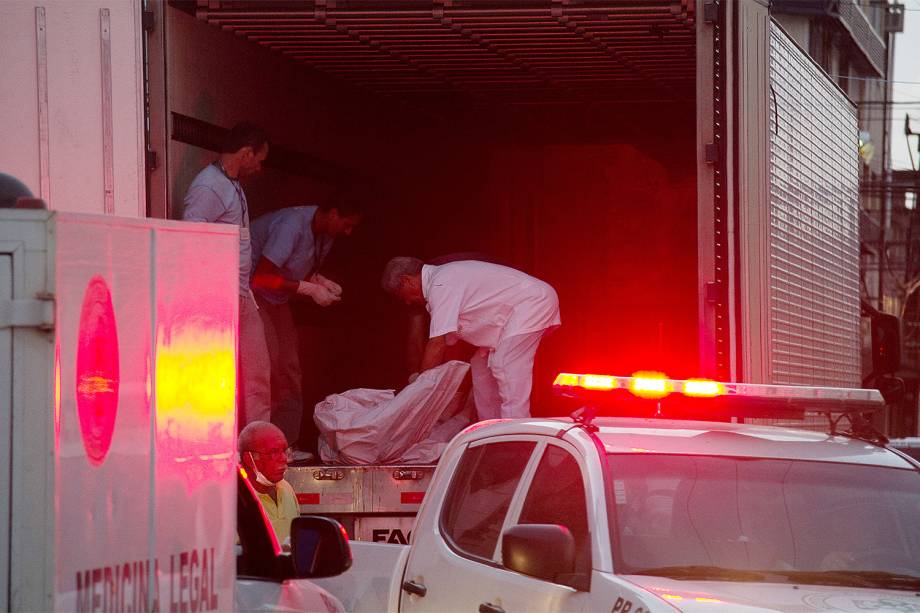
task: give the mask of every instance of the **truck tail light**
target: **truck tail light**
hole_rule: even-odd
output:
[[[297,500],[300,505],[316,505],[320,504],[321,500],[320,493],[310,492],[306,492],[302,493],[297,493]]]
[[[421,504],[424,497],[424,492],[409,491],[405,491],[400,493],[400,503],[403,504],[411,504],[409,505]]]

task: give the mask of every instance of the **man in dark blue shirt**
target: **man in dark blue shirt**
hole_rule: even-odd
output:
[[[322,264],[337,236],[349,236],[363,217],[357,201],[344,200],[333,206],[301,206],[285,208],[259,217],[252,224],[252,287],[259,309],[271,364],[271,421],[281,428],[289,441],[298,440],[303,411],[298,336],[289,305],[289,299],[299,296],[309,298],[319,306],[327,307],[342,299],[342,286],[320,274]]]

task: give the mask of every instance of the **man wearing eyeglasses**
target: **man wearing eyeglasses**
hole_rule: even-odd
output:
[[[291,521],[299,515],[299,507],[293,487],[283,478],[291,456],[291,450],[283,433],[278,427],[268,422],[258,421],[249,423],[241,432],[239,438],[240,460],[267,516],[271,523],[278,541],[285,550],[289,548]]]

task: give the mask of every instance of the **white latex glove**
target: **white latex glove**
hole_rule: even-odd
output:
[[[318,284],[305,281],[301,281],[298,285],[297,294],[309,297],[318,305],[325,307],[330,305],[340,300],[339,296],[335,295],[326,288]]]
[[[420,374],[420,373],[416,372],[409,375],[408,379],[408,383],[410,384],[416,381]]]
[[[334,295],[341,296],[343,290],[341,286],[332,280],[326,278],[317,272],[311,279],[312,282],[326,288],[328,290]]]

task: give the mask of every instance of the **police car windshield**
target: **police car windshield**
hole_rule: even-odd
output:
[[[768,581],[865,586],[868,576],[878,585],[895,589],[916,589],[920,576],[920,473],[910,470],[843,463],[727,457],[641,454],[608,454],[612,482],[614,529],[612,544],[621,573],[666,576],[682,579],[752,581],[758,572]],[[708,568],[718,572],[703,573]]]

